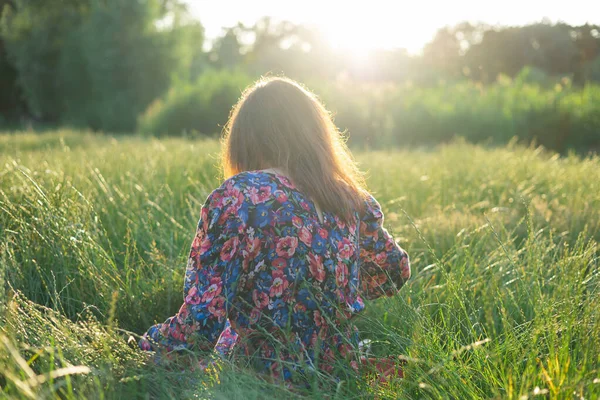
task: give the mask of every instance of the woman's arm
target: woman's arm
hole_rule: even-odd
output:
[[[178,313],[164,322],[151,327],[140,342],[140,347],[145,350],[163,350],[170,351],[184,349],[193,349],[208,350],[213,348],[225,326],[231,302],[235,294],[235,289],[242,261],[238,255],[239,234],[236,227],[241,222],[237,220],[236,213],[232,213],[225,196],[217,189],[208,198],[202,208],[200,219],[188,258],[184,286],[184,301]]]
[[[384,217],[380,205],[373,197],[369,196],[366,205],[366,209],[360,223],[360,276],[362,295],[368,299],[374,299],[385,295],[390,296],[395,295],[403,284],[409,279],[411,274],[408,254],[395,241],[383,226]]]

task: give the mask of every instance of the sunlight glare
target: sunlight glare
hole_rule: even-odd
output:
[[[393,15],[366,13],[357,7],[346,10],[343,16],[334,17],[316,24],[320,31],[324,34],[325,38],[334,49],[344,51],[359,63],[364,62],[371,52],[378,49],[390,50],[400,48],[404,48],[412,53],[418,52],[424,44],[423,38],[431,35],[429,26],[419,23],[418,19],[413,21],[403,21],[393,20],[398,17]]]
[[[376,49],[393,49],[402,48],[413,54],[420,53],[424,45],[433,38],[437,30],[443,27],[465,21],[482,22],[489,24],[518,25],[531,23],[547,16],[554,21],[560,20],[574,24],[583,24],[589,19],[588,14],[581,12],[590,0],[571,0],[570,7],[565,7],[563,3],[551,3],[534,0],[527,2],[520,0],[505,0],[501,6],[494,6],[474,0],[459,0],[455,2],[442,2],[435,0],[426,0],[417,3],[393,2],[386,0],[375,0],[350,2],[339,0],[305,0],[301,2],[285,2],[278,0],[256,0],[252,2],[242,2],[238,0],[224,0],[217,2],[206,0],[185,0],[189,5],[192,13],[198,17],[203,24],[208,38],[215,38],[222,34],[222,26],[233,26],[240,21],[250,27],[262,16],[270,16],[278,20],[285,20],[314,27],[323,33],[325,40],[335,49],[343,50],[358,60],[364,58],[367,53]]]

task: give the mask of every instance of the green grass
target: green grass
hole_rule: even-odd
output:
[[[373,338],[375,353],[405,355],[409,360],[405,379],[378,386],[363,381],[333,385],[323,381],[314,398],[533,398],[596,398],[600,396],[600,273],[598,253],[600,229],[600,158],[561,157],[538,149],[517,147],[487,149],[459,142],[431,151],[402,150],[354,153],[368,175],[369,186],[384,207],[387,225],[412,257],[413,277],[397,297],[372,301],[358,321],[364,337]],[[125,340],[131,332],[141,334],[151,324],[175,313],[180,305],[185,259],[204,198],[218,185],[217,141],[155,140],[132,137],[119,138],[64,131],[41,135],[28,133],[0,136],[0,278],[0,362],[0,397],[17,398],[291,398],[297,394],[259,379],[250,371],[224,362],[207,375],[179,369],[177,365],[155,366],[148,355],[128,347]]]

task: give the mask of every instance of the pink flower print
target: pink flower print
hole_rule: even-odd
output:
[[[354,224],[349,224],[348,227],[350,234],[354,236],[356,234],[356,230],[357,226]],[[342,223],[343,225],[343,222]]]
[[[336,274],[336,282],[339,287],[343,287],[347,285],[348,279],[348,269],[345,263],[341,262],[338,262],[338,263],[335,270]]]
[[[225,308],[224,306],[225,302],[225,298],[222,296],[218,296],[220,297],[215,297],[211,302],[208,308],[208,311],[214,316],[218,317],[218,320],[221,321],[226,314]]]
[[[312,210],[310,209],[310,205],[306,202],[305,201],[301,201],[300,204],[303,209],[307,211],[308,211]]]
[[[250,316],[249,320],[250,324],[255,324],[259,320],[261,315],[261,311],[257,308],[253,308],[250,314]]]
[[[364,263],[368,263],[373,261],[371,254],[371,253],[366,251],[365,249],[361,248],[360,251],[360,258]]]
[[[244,199],[244,195],[240,190],[236,188],[229,184],[224,194],[216,208],[221,208],[223,211],[219,218],[219,223],[221,224],[225,222],[231,215],[235,215],[238,211],[243,203]]]
[[[209,249],[211,244],[209,239],[207,235],[205,235],[204,231],[199,230],[195,237],[191,245],[190,256],[192,258],[197,259]]]
[[[300,240],[301,241],[308,246],[310,246],[312,241],[312,235],[310,231],[305,227],[301,227],[298,231],[298,236]]]
[[[325,372],[330,373],[333,371],[333,365],[335,358],[332,350],[331,349],[327,349],[324,354],[323,359],[326,361],[320,364],[320,365]]]
[[[400,263],[401,273],[401,277],[404,279],[409,279],[411,274],[410,266],[409,264],[408,257],[403,257]]]
[[[387,258],[387,253],[385,252],[381,252],[375,255],[375,260],[374,260],[376,264],[380,265],[380,266],[384,264]]]
[[[222,261],[230,261],[236,253],[239,242],[238,236],[234,236],[225,242],[222,247],[221,250],[220,256]]]
[[[263,186],[259,188],[253,187],[248,188],[248,193],[249,197],[253,204],[258,204],[263,203],[268,200],[271,196],[271,186]]]
[[[363,287],[367,286],[368,289],[372,290],[381,288],[382,285],[387,282],[387,276],[385,273],[381,273],[376,275],[371,276],[366,279],[363,278]]]
[[[185,322],[187,318],[189,315],[189,308],[187,303],[184,303],[180,308],[177,314],[176,318],[177,322],[181,324],[185,324],[187,322]]]
[[[279,203],[283,203],[287,201],[288,199],[287,195],[281,190],[276,190],[274,193],[274,195],[276,199]]]
[[[252,296],[254,303],[258,309],[262,309],[266,307],[269,303],[269,297],[267,293],[261,292],[256,289],[253,292]]]
[[[260,252],[261,242],[259,238],[255,238],[251,240],[248,240],[247,243],[246,248],[243,253],[244,257],[244,258],[250,260],[255,258]]]
[[[319,282],[323,282],[325,278],[325,271],[323,263],[321,257],[318,255],[313,254],[309,254],[307,257],[309,262],[309,269],[313,277]]]
[[[273,279],[272,284],[270,288],[270,296],[272,297],[276,296],[278,297],[282,295],[284,290],[288,288],[289,284],[285,275],[283,271],[279,270],[275,270],[272,275]]]
[[[321,227],[318,231],[319,236],[325,239],[329,238],[328,237],[328,233],[327,230],[326,230],[322,228]]]
[[[203,207],[201,211],[201,214],[200,218],[202,222],[202,228],[205,232],[208,231],[209,225],[209,216],[208,209],[207,207]]]
[[[349,353],[351,349],[350,345],[346,343],[343,343],[339,345],[339,351],[341,356],[345,358]]]
[[[319,310],[316,310],[314,313],[314,321],[317,327],[323,327],[327,326],[327,322],[325,318],[322,315]]]
[[[196,305],[200,303],[200,296],[198,295],[198,291],[196,286],[191,286],[193,287],[189,290],[187,295],[185,299],[185,303],[189,304]]]
[[[226,189],[220,203],[221,206],[240,206],[244,200],[244,196],[242,192],[231,184],[229,184]]]
[[[272,265],[277,269],[282,270],[287,266],[287,261],[283,258],[280,257],[274,260]]]
[[[158,325],[159,327],[159,331],[162,336],[168,336],[169,330],[169,324],[167,323],[163,323]]]
[[[181,341],[185,341],[185,334],[181,331],[180,326],[181,325],[175,325],[174,327],[170,328],[169,335],[176,340]]]
[[[385,244],[385,251],[390,252],[396,247],[396,246],[395,242],[391,239],[388,239]]]
[[[295,237],[288,236],[278,240],[276,247],[276,252],[278,256],[283,257],[289,258],[293,256],[297,247],[298,243],[298,239],[299,238]]]
[[[221,205],[223,197],[224,197],[222,192],[218,191],[213,193],[211,197],[210,207],[216,207]]]
[[[349,259],[353,253],[354,251],[354,246],[352,242],[348,239],[347,238],[343,238],[342,240],[338,242],[338,250],[339,254],[342,259]]]
[[[139,345],[142,350],[147,351],[151,351],[152,349],[152,348],[149,342],[146,338],[146,335],[144,335],[144,336],[140,342]]]
[[[299,302],[296,302],[294,306],[294,312],[305,312],[306,310],[306,306]]]
[[[253,204],[257,204],[258,200],[258,188],[257,188],[253,186],[247,189],[246,192],[253,203]]]
[[[203,294],[201,301],[205,303],[212,302],[213,298],[217,296],[221,293],[222,289],[222,282],[220,277],[214,277],[210,279],[210,285]]]
[[[289,188],[294,188],[294,186],[288,178],[281,175],[277,175],[278,180],[285,186]]]
[[[200,247],[202,241],[204,236],[204,232],[200,231],[195,235],[191,248],[192,246],[192,252],[193,252]]]
[[[297,228],[301,228],[303,225],[302,220],[301,218],[297,216],[293,216],[292,218],[292,222],[293,226]]]

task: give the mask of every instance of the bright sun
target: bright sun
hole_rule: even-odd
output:
[[[357,59],[367,56],[369,52],[375,49],[385,49],[404,48],[412,53],[419,52],[431,34],[429,27],[416,21],[412,23],[405,23],[398,27],[398,21],[389,21],[393,16],[378,15],[376,19],[371,15],[360,14],[358,9],[352,9],[353,13],[345,13],[343,18],[328,19],[327,21],[319,21],[318,27],[323,33],[325,37],[334,48],[343,50],[353,53]]]
[[[539,21],[544,15],[554,20],[558,19],[575,24],[583,24],[589,17],[585,10],[590,0],[571,0],[569,8],[561,2],[554,3],[540,0],[525,2],[521,0],[504,0],[502,7],[491,6],[480,1],[472,0],[458,0],[451,2],[432,0],[413,2],[382,0],[355,1],[341,0],[307,0],[293,2],[277,0],[257,0],[253,1],[221,0],[217,2],[208,0],[185,0],[205,27],[207,37],[215,38],[221,35],[223,27],[233,26],[239,22],[251,26],[260,18],[268,15],[277,19],[317,27],[333,47],[355,54],[358,60],[371,50],[378,48],[390,49],[403,48],[410,53],[419,53],[424,45],[433,38],[437,29],[464,21],[480,21],[492,24],[517,25]]]

